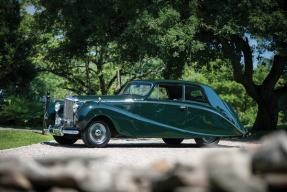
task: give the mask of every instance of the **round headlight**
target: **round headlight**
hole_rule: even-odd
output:
[[[56,103],[55,104],[55,110],[57,113],[60,109],[60,103],[58,102]]]
[[[73,106],[73,112],[75,113],[76,112],[78,108],[78,104],[76,103],[74,103]]]

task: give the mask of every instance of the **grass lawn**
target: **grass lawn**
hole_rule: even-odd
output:
[[[45,136],[40,133],[35,132],[31,131],[25,131],[7,130],[0,130],[0,150],[20,147],[42,142],[54,140],[52,136],[50,135]]]
[[[31,126],[23,126],[9,125],[0,125],[0,127],[5,128],[10,128],[21,129],[26,130],[24,129],[33,130],[40,130],[44,129],[40,126],[35,127]]]

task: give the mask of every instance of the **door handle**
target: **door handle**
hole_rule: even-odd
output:
[[[183,111],[187,109],[187,107],[185,106],[180,106],[180,110]]]

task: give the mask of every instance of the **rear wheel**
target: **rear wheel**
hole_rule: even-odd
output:
[[[182,144],[180,143],[184,140],[182,139],[168,138],[164,138],[162,139],[166,144],[171,145],[177,145]]]
[[[75,143],[78,139],[77,137],[69,135],[59,136],[57,136],[53,135],[53,136],[57,143],[58,142],[59,144],[66,145],[71,145]]]
[[[106,147],[110,139],[111,135],[111,131],[106,122],[99,120],[92,122],[87,129],[83,132],[82,137],[83,140],[85,144],[89,147],[93,148],[98,147],[103,148],[101,147]]]
[[[220,140],[220,138],[216,137],[204,137],[202,138],[196,138],[194,139],[197,145],[201,147],[204,146],[210,146],[218,144]]]

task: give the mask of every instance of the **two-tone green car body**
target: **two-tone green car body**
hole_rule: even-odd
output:
[[[243,136],[246,132],[233,109],[229,104],[221,100],[215,92],[209,87],[205,85],[186,81],[158,80],[137,80],[127,83],[119,95],[109,96],[69,96],[63,101],[56,102],[49,107],[45,116],[46,131],[54,135],[55,140],[61,144],[72,144],[81,138],[88,147],[105,147],[108,143],[111,137],[157,138],[162,138],[165,143],[174,145],[179,144],[185,139],[195,139],[196,143],[201,146],[219,143],[219,138]]]

